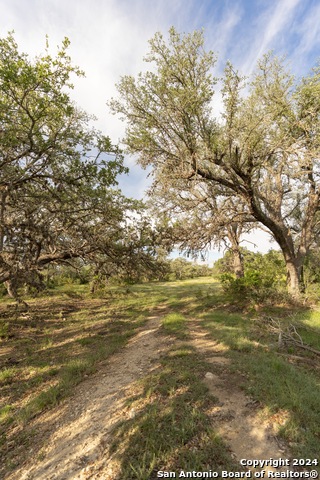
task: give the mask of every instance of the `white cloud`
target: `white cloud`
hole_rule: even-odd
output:
[[[295,49],[292,61],[298,71],[300,70],[305,75],[306,66],[308,69],[308,58],[309,54],[318,54],[316,60],[319,60],[320,54],[319,48],[320,44],[320,24],[319,20],[320,16],[320,4],[314,6],[309,10],[308,10],[304,18],[297,22],[296,28],[296,32],[299,37],[299,41],[297,46]]]

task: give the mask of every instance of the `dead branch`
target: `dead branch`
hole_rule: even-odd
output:
[[[281,348],[286,345],[292,345],[299,348],[309,351],[319,356],[320,356],[320,351],[304,343],[301,336],[298,332],[296,326],[291,323],[284,328],[281,324],[280,320],[269,317],[264,317],[263,319],[265,324],[270,332],[278,336],[278,347]]]

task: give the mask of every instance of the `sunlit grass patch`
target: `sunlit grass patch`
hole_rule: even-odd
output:
[[[166,333],[175,335],[181,339],[186,339],[188,335],[187,336],[186,328],[187,330],[186,323],[186,317],[178,313],[172,313],[167,315],[162,319],[162,323],[163,329]]]
[[[297,327],[297,331],[300,335],[304,343],[313,347],[320,351],[320,310],[318,309],[309,310],[309,311],[293,315],[288,319]]]
[[[30,401],[17,412],[16,417],[16,421],[25,423],[27,422],[36,415],[46,409],[56,406],[62,397],[62,392],[58,385],[54,385],[44,390],[43,390],[37,395],[32,397]]]
[[[0,371],[0,385],[3,384],[11,383],[11,382],[15,377],[17,373],[17,368],[15,367],[7,367],[9,368],[4,368],[4,369]]]
[[[12,413],[13,409],[12,405],[5,405],[1,407],[0,408],[0,423],[5,422],[6,422],[10,419],[11,421],[12,417]]]
[[[244,350],[250,350],[256,347],[257,345],[255,333],[255,323],[250,318],[246,318],[238,314],[230,314],[230,313],[217,310],[212,312],[201,314],[202,324],[211,334],[215,339],[231,348],[239,351]]]

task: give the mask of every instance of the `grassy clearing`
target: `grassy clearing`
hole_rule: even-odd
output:
[[[90,298],[82,286],[68,286],[68,290],[61,288],[50,296],[30,301],[31,309],[27,312],[14,312],[9,301],[0,304],[0,342],[2,350],[0,377],[1,394],[0,409],[0,453],[5,452],[5,446],[8,441],[27,445],[31,440],[24,436],[24,427],[32,417],[57,404],[63,397],[72,393],[74,386],[97,369],[99,363],[121,348],[156,307],[165,313],[162,328],[164,333],[175,336],[179,342],[162,361],[162,369],[136,383],[129,407],[138,411],[135,417],[119,426],[115,432],[113,450],[118,453],[123,479],[148,479],[157,470],[200,469],[231,468],[232,460],[222,441],[215,435],[208,420],[210,409],[215,403],[200,380],[209,367],[188,344],[187,319],[197,320],[212,337],[225,345],[232,361],[230,371],[244,374],[242,387],[261,404],[264,414],[272,419],[282,437],[289,442],[293,455],[303,458],[316,458],[319,453],[320,433],[320,357],[291,345],[278,350],[277,337],[271,333],[263,319],[265,315],[279,319],[283,327],[293,322],[305,343],[320,350],[320,312],[283,305],[254,308],[240,306],[230,302],[221,290],[217,281],[211,277],[177,282],[136,285],[125,288],[113,287],[100,298]]]

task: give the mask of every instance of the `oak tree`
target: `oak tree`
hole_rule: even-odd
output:
[[[50,55],[47,47],[45,53],[34,59],[20,52],[12,34],[0,40],[0,283],[7,282],[9,290],[17,297],[17,286],[26,283],[37,285],[41,284],[41,270],[51,262],[62,262],[74,258],[82,258],[86,261],[94,262],[107,270],[132,267],[136,260],[148,257],[148,248],[143,242],[139,219],[132,223],[133,214],[138,218],[141,206],[138,202],[125,198],[117,188],[116,175],[126,171],[121,153],[111,142],[109,138],[90,126],[91,117],[74,104],[70,96],[71,77],[84,75],[77,67],[73,66],[67,51],[70,42],[65,38],[55,57]]]
[[[177,179],[196,181],[209,187],[212,193],[226,199],[231,198],[238,199],[242,214],[254,219],[270,232],[280,247],[285,260],[288,278],[288,289],[291,294],[298,295],[301,287],[300,281],[304,260],[313,243],[319,227],[319,149],[320,71],[317,66],[310,75],[299,81],[294,79],[281,60],[267,54],[259,63],[253,76],[248,83],[228,63],[222,81],[222,94],[224,102],[223,118],[219,121],[213,117],[211,108],[215,99],[214,92],[217,82],[211,73],[215,63],[215,54],[204,50],[204,37],[202,32],[180,35],[171,27],[168,41],[158,32],[150,42],[150,51],[145,60],[152,63],[152,70],[139,74],[136,79],[130,76],[122,77],[118,85],[119,97],[110,102],[112,111],[121,115],[128,122],[124,142],[129,152],[138,156],[139,163],[144,167],[151,166],[155,182],[179,188]]]

